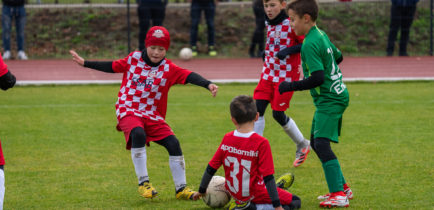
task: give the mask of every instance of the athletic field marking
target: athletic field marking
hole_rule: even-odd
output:
[[[0,105],[0,109],[16,109],[45,108],[73,108],[78,107],[76,108],[87,107],[107,107],[115,109],[115,103],[108,104],[32,104],[26,105],[28,104],[14,105]],[[417,102],[410,100],[366,100],[362,101],[355,99],[350,100],[350,104],[433,104],[434,100],[424,101],[424,103]],[[225,102],[210,103],[202,102],[198,102],[195,104],[202,106],[226,106],[229,104]],[[294,101],[290,103],[293,105],[312,105],[312,101]],[[178,103],[180,102],[171,103],[168,103],[169,110],[171,106],[191,106],[191,103]]]
[[[17,85],[21,86],[34,85],[78,85],[101,84],[119,84],[122,82],[119,80],[26,80],[22,81],[17,81]],[[356,82],[360,81],[367,82],[387,82],[410,81],[434,81],[434,77],[362,77],[358,78],[344,78],[344,82]],[[226,83],[257,83],[260,79],[211,79],[212,82],[225,84]]]

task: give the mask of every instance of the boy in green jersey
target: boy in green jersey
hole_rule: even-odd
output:
[[[306,35],[301,50],[301,54],[302,66],[305,79],[299,81],[289,82],[282,82],[279,86],[279,92],[282,93],[290,91],[310,90],[316,109],[312,122],[311,135],[311,147],[321,160],[329,190],[328,194],[317,197],[322,200],[320,207],[349,207],[349,201],[353,196],[351,190],[346,183],[336,156],[330,147],[330,142],[338,143],[338,139],[342,122],[342,116],[349,102],[349,96],[348,91],[342,80],[342,75],[338,65],[343,59],[341,52],[332,44],[326,34],[316,26],[316,20],[318,16],[318,3],[314,0],[294,0],[288,4],[287,8],[291,26],[297,35]]]

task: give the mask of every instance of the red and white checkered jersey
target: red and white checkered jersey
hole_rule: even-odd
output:
[[[0,57],[0,76],[2,76],[8,72],[7,66],[4,62],[1,56]]]
[[[263,177],[274,174],[274,166],[270,146],[268,140],[254,132],[248,133],[240,133],[237,131],[232,131],[225,135],[220,145],[209,164],[213,169],[218,169],[222,164],[224,168],[226,181],[225,186],[232,196],[234,198],[239,201],[244,201],[253,200],[255,192],[264,188],[265,188]]]
[[[298,81],[300,73],[298,69],[300,64],[300,53],[292,54],[288,56],[283,60],[278,59],[276,55],[279,51],[292,46],[303,43],[304,36],[297,36],[290,26],[290,19],[288,18],[276,25],[271,25],[266,22],[267,30],[267,37],[265,51],[265,60],[261,76],[262,79],[274,82],[279,83],[285,80],[290,82],[291,81]]]
[[[119,93],[118,94],[118,100],[116,104],[116,113],[118,121],[122,118],[129,115],[134,115],[140,117],[146,117],[152,120],[164,120],[166,115],[168,91],[172,85],[179,84],[185,84],[187,76],[192,72],[177,66],[167,59],[164,59],[159,66],[153,67],[149,66],[142,58],[142,52],[136,51],[129,54],[126,58],[114,61],[111,68],[117,73],[123,73],[123,78]]]

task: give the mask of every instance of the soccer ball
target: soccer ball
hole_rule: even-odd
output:
[[[189,48],[182,48],[179,53],[179,55],[180,59],[185,60],[190,60],[192,57],[192,50]]]
[[[226,191],[225,186],[225,178],[221,176],[213,176],[210,182],[206,191],[206,194],[202,198],[206,205],[207,205],[212,208],[221,208],[223,207],[229,202],[231,198],[230,194]]]

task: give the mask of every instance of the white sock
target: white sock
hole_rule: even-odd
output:
[[[174,182],[175,186],[175,190],[177,191],[181,188],[186,186],[185,164],[184,158],[183,156],[169,156],[169,164]]]
[[[256,121],[255,121],[254,125],[254,129],[255,133],[259,134],[259,135],[263,136],[263,134],[265,126],[265,120],[264,116],[259,116],[258,120]]]
[[[134,164],[136,175],[138,179],[138,183],[140,184],[145,181],[149,181],[148,173],[147,168],[147,159],[145,146],[140,148],[131,148],[131,155],[133,164]]]
[[[282,126],[284,130],[287,134],[297,145],[302,144],[305,140],[302,133],[301,132],[297,126],[295,122],[295,121],[290,118],[287,124],[283,126]]]
[[[3,210],[4,197],[5,193],[5,182],[4,171],[0,169],[0,210]]]

